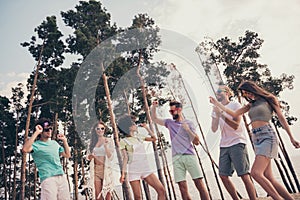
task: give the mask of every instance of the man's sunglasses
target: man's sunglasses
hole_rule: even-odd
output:
[[[97,131],[101,130],[105,130],[105,128],[103,127],[99,128],[98,126],[96,129]]]
[[[43,128],[45,129],[42,131],[46,132],[50,132],[49,131],[54,129],[51,127],[49,128]]]
[[[178,111],[179,109],[180,108],[176,108],[173,110],[169,110],[170,114],[172,114],[173,115],[175,111]]]
[[[224,89],[219,89],[215,92],[219,93],[226,92],[226,90]]]

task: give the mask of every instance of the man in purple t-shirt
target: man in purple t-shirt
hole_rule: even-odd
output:
[[[172,155],[174,175],[175,182],[178,183],[180,189],[181,195],[183,200],[190,200],[191,198],[188,192],[188,188],[186,180],[186,172],[188,171],[192,178],[200,194],[201,199],[205,199],[206,200],[210,199],[204,183],[202,180],[203,176],[200,170],[199,163],[198,163],[192,143],[196,145],[200,144],[199,138],[196,132],[193,122],[184,118],[182,112],[182,106],[181,102],[173,101],[169,103],[170,109],[169,111],[173,119],[161,119],[157,117],[156,112],[156,107],[158,106],[158,102],[154,101],[152,105],[151,110],[151,117],[154,122],[163,126],[169,129],[172,147]]]

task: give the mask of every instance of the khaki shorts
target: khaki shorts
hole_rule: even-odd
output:
[[[200,167],[197,159],[195,155],[176,155],[174,156],[173,157],[173,162],[174,178],[176,183],[187,180],[186,179],[186,172],[188,171],[192,178],[192,179],[203,178],[203,175],[200,169]]]
[[[59,175],[51,177],[45,179],[41,184],[41,199],[44,200],[58,200],[56,199],[63,200],[70,200],[70,196],[69,187],[67,180],[66,175]]]

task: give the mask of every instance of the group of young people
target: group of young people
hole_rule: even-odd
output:
[[[273,176],[271,164],[271,159],[276,158],[278,153],[278,140],[270,122],[272,115],[276,114],[280,123],[287,133],[294,148],[299,148],[300,144],[293,136],[276,97],[251,81],[244,81],[238,88],[242,96],[249,102],[243,106],[237,102],[229,100],[234,95],[228,86],[220,85],[216,93],[216,98],[209,96],[209,100],[213,105],[211,128],[214,133],[219,129],[221,133],[219,164],[219,175],[232,199],[239,199],[234,185],[229,177],[236,171],[237,175],[242,179],[250,200],[257,198],[256,192],[251,176],[274,200],[289,200],[293,198],[289,193]],[[200,140],[193,122],[184,118],[182,103],[175,101],[170,102],[170,114],[172,118],[162,119],[156,115],[157,101],[151,105],[151,117],[153,122],[165,127],[169,130],[171,142],[174,179],[179,187],[182,199],[191,200],[186,179],[186,173],[189,173],[199,193],[200,198],[206,200],[210,199],[196,155],[194,145],[200,145]],[[26,141],[23,147],[23,152],[32,152],[33,158],[38,168],[41,182],[41,199],[46,199],[50,196],[54,199],[70,199],[66,179],[61,166],[59,156],[71,157],[66,138],[62,135],[58,135],[58,139],[63,141],[63,149],[54,141],[50,140],[52,132],[52,127],[49,120],[43,119],[37,122],[34,133],[30,139]],[[123,157],[123,162],[120,179],[121,184],[127,179],[131,186],[135,199],[142,199],[141,185],[139,181],[144,180],[157,192],[157,199],[161,200],[166,199],[165,189],[160,181],[151,169],[147,160],[147,153],[143,144],[144,141],[154,142],[157,138],[150,128],[145,124],[140,125],[149,133],[149,137],[138,135],[138,129],[130,115],[124,115],[117,122],[119,130],[125,137],[120,140],[120,147]],[[94,168],[95,199],[111,199],[111,194],[113,190],[113,183],[110,162],[113,156],[114,146],[112,139],[105,136],[107,128],[103,122],[98,121],[92,129],[92,133],[88,159],[93,160]],[[251,140],[253,144],[255,153],[255,158],[250,171],[250,164],[247,149],[247,143],[242,116],[247,112],[251,122]],[[39,135],[40,139],[36,140]]]

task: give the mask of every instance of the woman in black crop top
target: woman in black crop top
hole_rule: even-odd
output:
[[[271,165],[271,159],[277,157],[278,151],[278,140],[274,131],[269,122],[271,120],[273,112],[277,115],[279,121],[289,136],[291,142],[295,148],[300,148],[300,143],[294,139],[288,124],[281,110],[280,105],[276,97],[251,81],[246,81],[241,83],[238,89],[241,91],[242,95],[249,103],[243,107],[235,111],[228,109],[221,104],[214,98],[210,96],[210,102],[221,109],[223,111],[235,117],[242,115],[247,112],[251,121],[252,131],[252,140],[254,147],[256,156],[251,170],[251,175],[273,199],[280,200],[289,200],[293,198],[285,188],[280,183],[276,181],[273,175]]]

